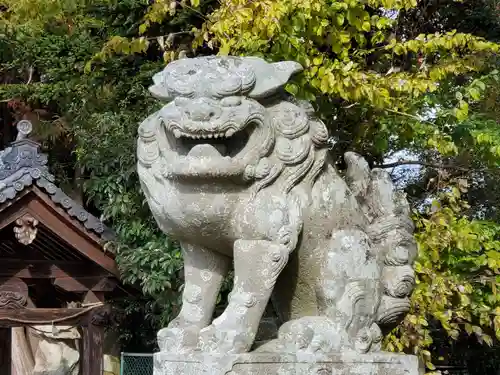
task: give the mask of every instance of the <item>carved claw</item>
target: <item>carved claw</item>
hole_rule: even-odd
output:
[[[212,325],[200,331],[198,345],[198,349],[204,352],[232,354],[237,354],[247,352],[249,349],[248,341],[245,337],[244,333],[239,333],[240,331],[235,329],[233,330],[223,330]]]
[[[159,330],[157,337],[159,347],[161,352],[167,352],[184,353],[196,350],[200,329],[197,327],[192,325],[183,327],[181,322],[175,320],[166,328]]]

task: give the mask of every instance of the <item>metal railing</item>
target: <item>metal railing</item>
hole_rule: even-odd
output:
[[[120,375],[153,375],[153,354],[147,353],[125,353],[121,352],[121,358]]]

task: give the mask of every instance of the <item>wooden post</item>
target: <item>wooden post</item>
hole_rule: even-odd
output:
[[[0,375],[11,375],[12,361],[12,339],[11,328],[0,328]]]
[[[0,313],[15,313],[17,309],[22,309],[27,305],[29,297],[28,294],[28,287],[21,279],[15,278],[7,279],[0,279]],[[0,375],[11,375],[12,371],[12,331],[10,326],[0,328]]]
[[[102,375],[103,371],[103,351],[104,331],[104,327],[89,324],[89,325],[83,327],[83,351],[81,359],[81,375]]]
[[[93,317],[89,320],[87,325],[82,327],[83,335],[83,347],[81,359],[81,375],[103,375],[103,358],[104,350],[103,346],[104,342],[104,325],[99,324],[99,319],[95,319],[98,317]],[[88,291],[84,297],[84,304],[89,303],[104,302],[104,293]]]

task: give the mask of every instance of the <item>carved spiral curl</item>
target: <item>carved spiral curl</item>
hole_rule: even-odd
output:
[[[309,119],[304,110],[288,102],[282,102],[275,108],[276,112],[273,116],[272,121],[277,133],[283,137],[290,139],[294,139],[307,133],[309,129]]]
[[[408,264],[410,260],[410,256],[409,251],[407,247],[399,246],[395,246],[390,249],[386,255],[385,262],[386,265],[391,266],[400,266]]]
[[[322,121],[314,119],[315,120],[310,120],[309,125],[310,123],[310,133],[311,139],[317,146],[323,145],[326,143],[329,137],[328,131],[326,127]]]
[[[410,300],[407,298],[395,298],[390,296],[384,295],[381,300],[377,314],[377,324],[384,326],[400,323],[398,322],[407,314],[410,309]]]
[[[2,291],[0,294],[0,308],[10,309],[17,309],[26,306],[27,302],[27,296],[23,294],[17,292],[9,291]]]
[[[229,57],[224,58],[218,57],[208,57],[203,59],[184,59],[172,62],[161,72],[154,76],[154,80],[156,85],[161,87],[170,100],[178,96],[190,98],[201,93],[207,97],[216,97],[220,98],[235,95],[243,94],[251,90],[254,86],[256,82],[256,77],[255,73],[250,65],[237,59]]]
[[[308,136],[302,136],[296,139],[278,138],[276,142],[276,154],[278,158],[286,164],[298,164],[304,161],[309,154],[310,150],[310,140]]]
[[[382,280],[384,287],[385,291],[388,295],[393,297],[400,298],[406,297],[410,295],[415,283],[415,275],[413,269],[408,265],[404,266],[386,266],[383,271],[383,275]]]

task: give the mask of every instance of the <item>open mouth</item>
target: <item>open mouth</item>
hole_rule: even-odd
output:
[[[254,126],[250,125],[241,130],[237,131],[232,128],[220,133],[188,133],[180,131],[176,129],[169,134],[168,138],[173,150],[177,150],[179,155],[193,157],[223,157],[232,158],[236,157],[243,152],[244,148],[248,143]]]
[[[243,176],[248,165],[257,164],[262,157],[268,154],[274,141],[272,128],[265,125],[265,112],[263,107],[251,101],[244,101],[235,107],[225,102],[222,110],[213,105],[206,105],[205,101],[182,103],[169,103],[154,117],[150,118],[142,124],[139,130],[140,136],[140,147],[138,147],[138,159],[146,167],[154,165],[161,166],[161,174],[167,178],[211,178],[216,177],[239,178]]]

